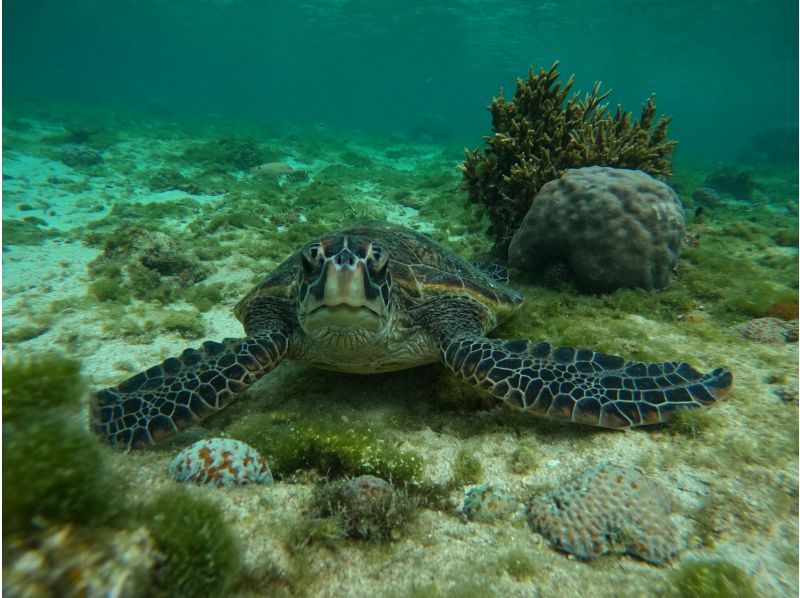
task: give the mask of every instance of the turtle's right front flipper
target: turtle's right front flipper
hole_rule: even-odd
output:
[[[91,428],[109,444],[122,449],[142,448],[160,441],[179,430],[189,427],[231,403],[234,398],[275,367],[285,358],[289,347],[288,337],[282,332],[274,331],[254,338],[226,339],[220,342],[204,342],[199,349],[186,349],[178,358],[169,358],[162,363],[132,377],[117,386],[98,391],[92,396],[90,408]]]

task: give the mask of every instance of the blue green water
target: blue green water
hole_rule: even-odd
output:
[[[168,114],[216,120],[250,118],[270,123],[318,123],[389,133],[413,128],[420,115],[440,116],[441,133],[448,132],[462,144],[476,146],[489,127],[485,106],[501,87],[512,90],[515,77],[526,73],[530,65],[547,67],[559,59],[562,73],[576,75],[576,89],[586,90],[597,79],[614,92],[611,100],[633,110],[654,91],[660,108],[675,116],[671,131],[683,154],[714,159],[730,158],[752,134],[767,126],[796,124],[798,99],[797,3],[783,0],[759,1],[578,1],[314,1],[288,2],[213,0],[197,1],[9,0],[3,4],[4,101],[65,100],[121,109],[157,107]]]
[[[480,596],[703,596],[720,587],[743,596],[798,596],[798,573],[798,9],[795,1],[467,1],[7,0],[3,3],[2,318],[3,380],[3,595],[240,596]],[[514,316],[492,332],[492,354],[519,371],[487,393],[471,351],[460,373],[441,362],[383,374],[373,346],[327,354],[301,330],[309,302],[289,302],[280,317],[252,317],[294,329],[288,359],[248,387],[203,422],[172,417],[185,429],[148,450],[123,452],[128,427],[150,423],[159,434],[171,404],[189,396],[168,382],[179,355],[190,374],[198,347],[232,357],[244,332],[233,307],[253,290],[297,293],[307,263],[294,274],[278,267],[294,250],[323,251],[309,241],[364,220],[386,220],[424,234],[486,270],[492,281],[461,265],[475,280],[450,279],[422,249],[418,273],[433,272],[423,293],[489,301],[491,313],[508,311],[487,298],[502,283],[526,299]],[[681,245],[664,274],[666,288],[624,288],[602,293],[579,287],[566,262],[548,264],[544,272],[522,272],[501,241],[520,224],[496,207],[528,206],[503,190],[487,161],[473,166],[483,193],[475,199],[463,147],[494,151],[482,139],[493,132],[487,106],[503,87],[510,99],[518,76],[556,62],[584,93],[598,80],[632,116],[653,92],[660,112],[673,115],[668,138],[678,142],[670,169],[657,168],[659,193],[613,189],[613,203],[581,212],[566,202],[545,222],[574,224],[549,245],[578,247],[579,266],[595,255],[622,271],[647,270],[659,245]],[[572,359],[573,347],[597,350],[595,373],[623,359],[679,367],[677,392],[646,391],[646,403],[686,397],[679,375],[714,371],[718,400],[707,409],[679,410],[677,420],[624,432],[563,421],[564,411],[514,410],[497,397],[528,375],[543,350],[553,343],[553,363]],[[210,436],[249,443],[268,463],[274,483],[231,488],[178,485],[169,467],[187,447]],[[370,259],[399,264],[391,296],[420,333],[390,336],[408,365],[427,362],[425,334],[449,332],[455,317],[407,294],[407,256],[377,235]],[[355,486],[402,490],[365,526],[337,501]],[[533,520],[573,491],[591,486],[584,512],[549,529]],[[631,197],[659,200],[653,237],[618,207]],[[642,546],[615,522],[621,517],[653,537]],[[158,414],[138,372],[167,397]],[[123,407],[101,403],[114,391],[129,414],[97,425],[103,411],[117,418]],[[657,364],[636,390],[663,379]],[[276,268],[289,277],[262,284]],[[609,550],[596,565],[582,561]]]

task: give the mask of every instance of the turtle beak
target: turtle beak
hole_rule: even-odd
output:
[[[372,279],[366,257],[359,256],[344,245],[337,253],[322,260],[316,278],[308,284],[304,297],[301,297],[301,312],[305,316],[304,321],[306,325],[313,328],[330,326],[378,331],[386,324],[383,320],[388,307],[386,300],[387,293],[381,293],[381,285]]]
[[[352,253],[345,249],[326,263],[323,304],[330,306],[346,305],[352,307],[365,307],[379,314],[383,311],[381,306],[370,300],[368,293],[370,287],[368,277],[363,262],[359,261]]]

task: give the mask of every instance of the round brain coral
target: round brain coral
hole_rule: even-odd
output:
[[[245,443],[231,439],[213,438],[199,441],[180,452],[170,464],[170,473],[173,479],[180,482],[190,482],[200,485],[229,486],[256,483],[273,483],[273,476],[264,458],[254,449]]]
[[[531,528],[546,538],[557,548],[581,558],[588,559],[610,552],[620,552],[634,555],[654,564],[663,564],[673,559],[678,553],[678,532],[670,517],[673,511],[673,498],[655,481],[647,477],[637,468],[605,464],[590,469],[561,487],[545,495],[535,497],[528,506],[528,518]]]
[[[641,171],[594,166],[569,170],[560,178],[545,184],[537,195],[509,247],[509,263],[522,270],[539,271],[554,263],[563,262],[570,267],[579,286],[591,291],[612,291],[619,288],[661,289],[667,285],[677,262],[685,229],[684,209],[676,194],[670,187]]]

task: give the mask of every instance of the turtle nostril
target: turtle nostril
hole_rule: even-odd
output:
[[[340,267],[345,266],[354,267],[356,262],[356,258],[354,254],[348,251],[344,251],[335,256],[334,261],[335,265]]]

